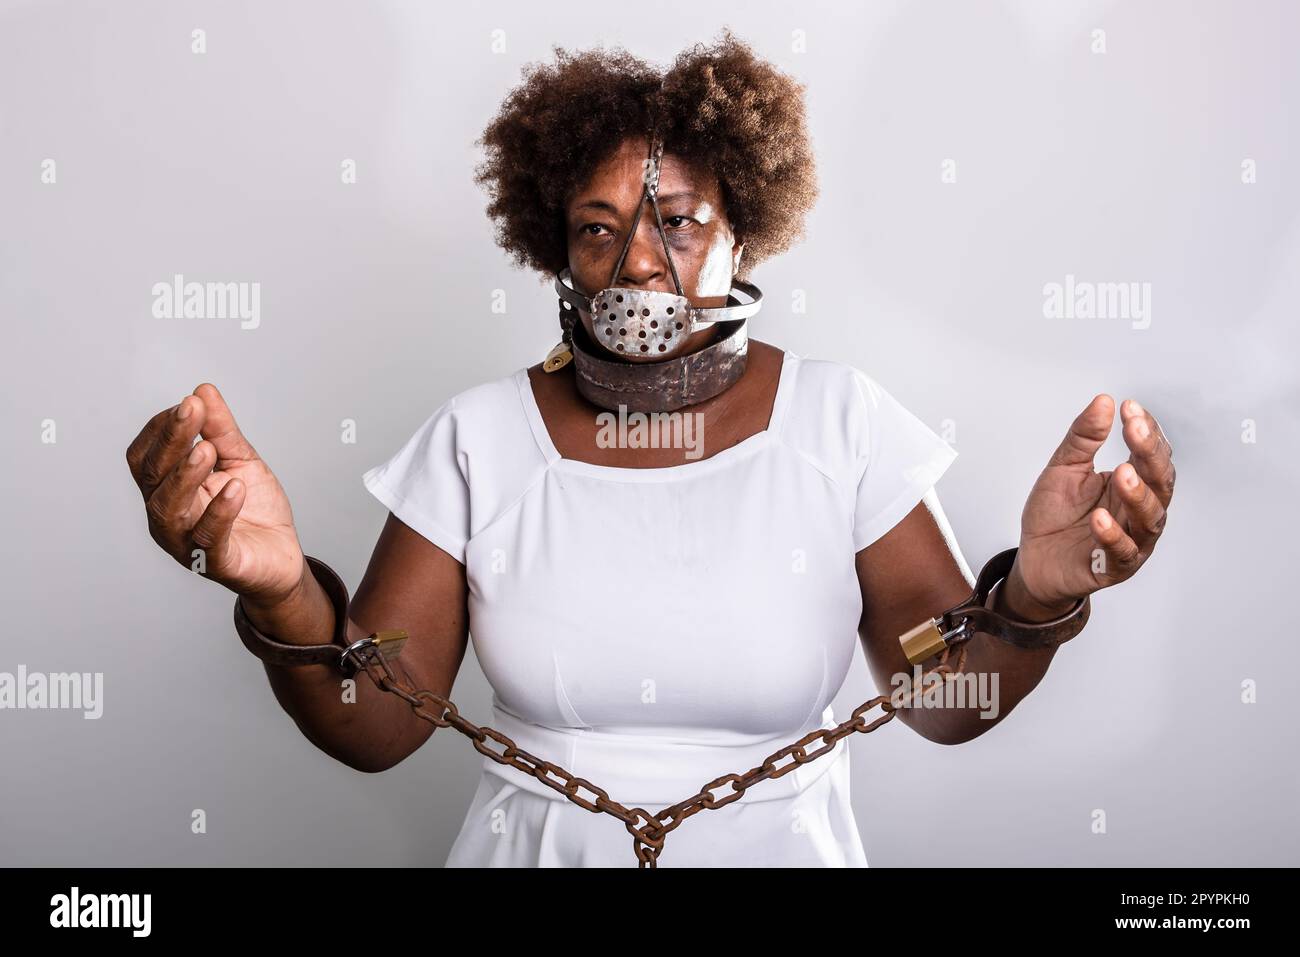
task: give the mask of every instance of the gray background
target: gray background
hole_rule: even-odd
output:
[[[74,712],[0,711],[0,864],[442,864],[472,796],[481,756],[449,729],[389,773],[365,776],[331,760],[300,736],[231,628],[231,593],[189,574],[153,545],[122,452],[148,416],[210,379],[222,388],[247,434],[288,488],[306,551],[329,560],[355,588],[386,513],[360,484],[450,394],[540,360],[557,336],[553,294],[497,251],[472,174],[475,139],[526,62],[605,39],[660,62],[726,24],[806,85],[823,192],[803,245],[754,273],[770,299],[753,334],[807,356],[841,359],[871,373],[936,430],[950,419],[960,457],[938,488],[970,565],[1016,542],[1026,492],[1073,417],[1097,391],[1140,398],[1162,421],[1176,448],[1180,486],[1161,548],[1137,579],[1096,596],[1092,622],[1006,724],[962,747],[935,746],[897,724],[853,741],[854,804],[871,864],[1297,864],[1296,705],[1289,681],[1296,519],[1296,305],[1300,297],[1295,47],[1300,15],[1287,3],[871,3],[670,2],[631,4],[9,3],[0,4],[0,307],[4,320],[3,600],[0,670],[105,672],[104,717],[90,722]],[[155,320],[150,286],[179,272],[192,279],[262,283],[261,328],[242,331],[234,320]],[[1070,273],[1082,280],[1152,283],[1152,322],[1044,319],[1042,287]],[[485,721],[491,692],[470,652],[453,693],[463,713]],[[835,705],[840,719],[875,692],[860,653]],[[1125,456],[1117,429],[1098,465],[1111,468]],[[190,834],[191,809],[207,810],[208,834]],[[339,441],[341,419],[358,421],[356,445]],[[358,183],[339,183],[344,158],[357,160]],[[190,53],[193,28],[207,30],[207,54]],[[43,159],[57,160],[57,184],[39,182]],[[1244,679],[1258,681],[1258,704],[1240,703]],[[1090,833],[1094,808],[1107,811],[1108,834]],[[1240,182],[1244,158],[1258,163],[1258,183]],[[957,183],[939,182],[945,158],[957,160]],[[57,421],[57,444],[40,443],[45,418]],[[1105,29],[1107,53],[1090,52],[1092,29]],[[506,290],[508,313],[490,311],[494,289]],[[1240,440],[1246,418],[1257,422],[1258,442]],[[793,290],[805,290],[807,314],[791,310]],[[794,30],[806,31],[807,53],[792,51]]]

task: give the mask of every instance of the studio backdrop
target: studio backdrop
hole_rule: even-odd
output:
[[[554,292],[498,249],[473,170],[482,157],[475,141],[528,64],[568,49],[614,44],[659,64],[727,28],[804,85],[821,194],[801,245],[754,271],[767,299],[750,335],[805,356],[847,362],[874,377],[960,453],[937,487],[970,566],[1017,542],[1025,495],[1072,419],[1097,392],[1138,399],[1159,418],[1174,447],[1180,486],[1166,536],[1138,578],[1095,595],[1089,628],[1058,653],[1040,688],[995,730],[960,747],[938,746],[897,724],[851,739],[853,803],[870,865],[1293,865],[1300,862],[1293,657],[1300,264],[1299,8],[1286,2],[830,2],[490,3],[137,2],[106,3],[0,2],[0,258],[3,595],[0,672],[100,675],[93,707],[0,709],[0,865],[442,865],[473,795],[483,757],[451,729],[384,774],[360,774],[312,747],[276,703],[261,665],[235,636],[231,592],[188,572],[154,545],[122,452],[148,418],[210,380],[288,491],[304,547],[357,586],[387,512],[361,485],[450,395],[540,361],[559,337]],[[159,283],[239,283],[255,309],[201,318],[157,309]],[[487,724],[492,693],[470,651],[451,695],[464,715]],[[839,720],[877,693],[860,650],[834,705]],[[1109,309],[1072,309],[1086,285],[1116,292]],[[1110,469],[1128,457],[1117,428],[1097,462]]]

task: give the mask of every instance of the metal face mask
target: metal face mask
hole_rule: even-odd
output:
[[[596,342],[611,353],[631,358],[666,359],[679,354],[691,334],[718,322],[747,319],[760,311],[762,293],[755,285],[739,281],[733,282],[730,298],[735,302],[737,291],[749,300],[721,307],[694,307],[685,294],[672,257],[657,201],[660,166],[664,143],[653,135],[643,180],[643,189],[631,226],[607,287],[589,299],[573,287],[571,270],[566,268],[556,276],[555,289],[561,299],[592,318]],[[617,281],[648,198],[676,289],[676,294],[614,285]]]

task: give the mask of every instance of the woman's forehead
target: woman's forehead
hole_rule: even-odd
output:
[[[571,208],[591,203],[610,202],[619,206],[636,203],[641,192],[644,162],[648,157],[648,147],[644,138],[626,140],[607,157],[599,161],[586,181],[578,184],[569,202]],[[660,162],[659,195],[665,199],[676,194],[693,194],[697,198],[717,205],[719,198],[719,186],[716,176],[704,167],[666,149]]]

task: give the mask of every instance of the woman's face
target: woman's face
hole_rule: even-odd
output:
[[[696,307],[724,306],[744,247],[735,241],[723,205],[720,184],[715,176],[666,151],[661,158],[658,198],[665,233],[684,293]],[[571,196],[566,206],[569,263],[575,287],[588,298],[611,284],[610,280],[642,193],[643,160],[649,155],[646,139],[627,139]],[[647,201],[621,270],[611,285],[677,293],[651,206]],[[694,332],[681,354],[697,351],[715,340],[717,326]],[[596,340],[591,315],[580,315],[590,339]],[[627,355],[628,362],[662,361],[652,356]]]

